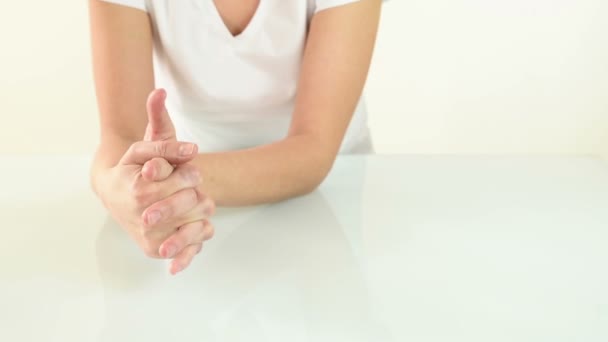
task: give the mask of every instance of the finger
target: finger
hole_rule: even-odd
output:
[[[175,227],[180,227],[188,223],[198,221],[204,220],[210,218],[215,212],[216,207],[214,201],[209,197],[204,195],[198,189],[194,189],[197,199],[197,204],[188,211],[179,215],[174,215],[172,219],[163,223],[165,225],[169,225]]]
[[[174,258],[179,253],[184,250],[188,245],[199,244],[213,237],[214,233],[214,227],[208,220],[202,220],[189,223],[183,226],[176,232],[163,242],[159,248],[159,255],[165,258]]]
[[[198,146],[192,143],[165,141],[160,141],[150,142],[140,141],[131,145],[120,160],[120,164],[125,165],[143,165],[148,161],[155,158],[163,158],[172,164],[182,164],[190,161],[198,154]]]
[[[193,215],[191,218],[190,222],[197,220],[207,219],[208,218],[215,214],[216,209],[216,205],[214,200],[204,194],[197,188],[196,191],[197,197],[199,201],[199,206],[193,210]]]
[[[165,89],[156,89],[151,92],[147,100],[148,124],[144,140],[149,141],[171,140],[175,140],[176,134],[174,126],[166,108],[165,103],[167,95]]]
[[[166,179],[158,181],[147,181],[149,176],[143,176],[143,181],[138,183],[133,189],[133,195],[136,201],[136,204],[139,209],[143,210],[155,203],[166,199],[180,191],[187,189],[199,190],[197,188],[202,182],[200,172],[194,165],[188,164],[183,164],[174,168],[172,173]],[[204,198],[197,193],[197,198]],[[165,176],[165,174],[161,174],[159,178]],[[145,165],[143,174],[150,171],[145,171]]]
[[[189,188],[179,191],[167,198],[153,204],[142,212],[143,227],[148,230],[154,230],[163,226],[172,225],[174,227],[181,226],[181,224],[173,224],[176,220],[180,218],[197,206],[198,202],[197,194],[194,189]]]
[[[196,189],[197,199],[198,200],[197,205],[185,214],[179,217],[175,218],[175,220],[171,221],[171,225],[178,227],[182,226],[188,223],[198,221],[204,220],[210,218],[215,212],[216,207],[214,201],[210,197],[206,196],[200,192],[200,190]]]
[[[148,161],[143,165],[142,172],[143,179],[149,182],[157,182],[166,180],[170,176],[174,170],[174,168],[166,159],[162,158],[155,158]]]
[[[189,245],[172,260],[170,268],[170,274],[174,275],[182,271],[189,266],[195,256],[199,253],[202,248],[202,244],[195,245]]]

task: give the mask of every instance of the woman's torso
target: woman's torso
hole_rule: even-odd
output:
[[[357,0],[315,0],[299,1],[277,0],[249,0],[240,8],[249,8],[249,12],[245,11],[236,12],[230,3],[192,0],[150,0],[145,3],[153,24],[155,44],[154,56],[156,85],[167,89],[169,95],[167,105],[177,130],[179,139],[197,143],[200,149],[207,152],[240,149],[274,142],[285,137],[291,120],[302,58],[311,18],[317,10]],[[343,142],[341,152],[348,152],[368,136],[365,107],[362,101],[358,106]]]

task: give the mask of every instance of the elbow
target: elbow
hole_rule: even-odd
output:
[[[290,137],[295,141],[299,141],[300,146],[304,146],[299,153],[301,162],[294,171],[292,181],[298,185],[291,189],[295,190],[289,197],[296,197],[308,195],[316,191],[322,184],[332,169],[338,153],[338,147],[333,146],[334,144],[329,143],[325,140],[321,139],[314,135],[303,134]],[[301,171],[306,169],[306,173]]]
[[[307,194],[309,194],[315,191],[322,185],[325,180],[331,169],[331,166],[327,168],[327,170],[320,174],[315,177],[314,178],[309,185],[306,190],[307,190]]]
[[[319,188],[322,183],[322,181],[318,181],[316,182],[312,182],[303,187],[297,195],[298,196],[305,196],[310,194],[314,192]]]
[[[333,166],[335,160],[335,156],[331,158],[323,158],[320,160],[316,160],[314,164],[316,166],[312,169],[318,170],[315,172],[311,172],[309,177],[306,181],[304,185],[301,190],[301,195],[307,195],[312,193],[318,189],[323,183],[329,174]]]

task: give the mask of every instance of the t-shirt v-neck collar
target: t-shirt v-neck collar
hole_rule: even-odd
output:
[[[212,24],[226,40],[233,42],[237,42],[246,40],[250,36],[255,33],[265,13],[268,0],[260,0],[260,1],[254,15],[242,32],[234,36],[224,22],[213,0],[205,0],[195,2],[198,4],[202,3],[204,7],[202,9],[208,13]]]

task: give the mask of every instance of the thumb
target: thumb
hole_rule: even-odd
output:
[[[171,119],[166,108],[165,103],[167,95],[165,89],[156,89],[151,92],[148,98],[147,103],[148,124],[146,130],[144,140],[147,141],[176,140],[176,133]]]

